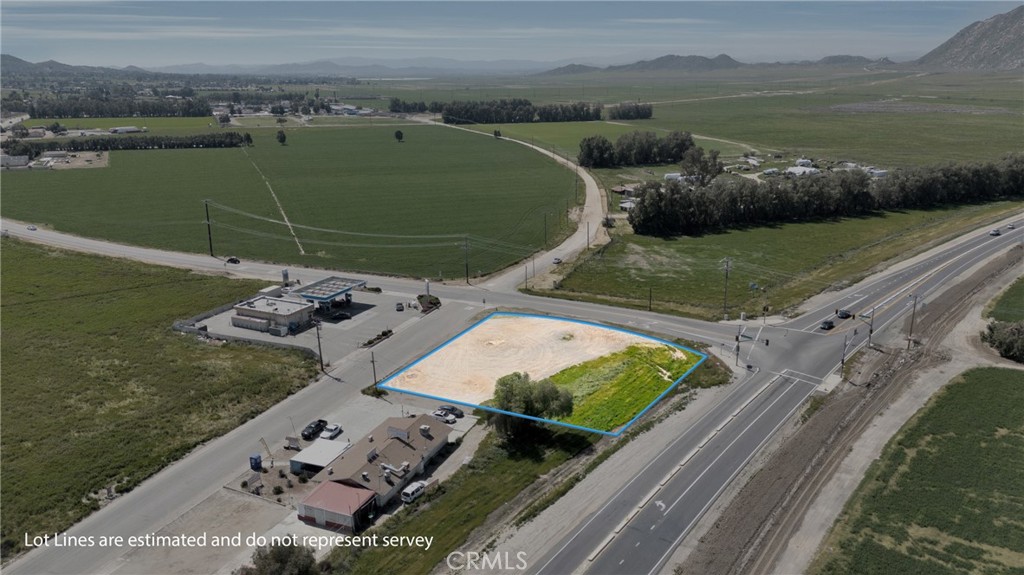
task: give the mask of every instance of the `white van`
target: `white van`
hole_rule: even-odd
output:
[[[405,503],[410,503],[412,502],[424,493],[427,484],[423,481],[417,481],[409,484],[401,493],[401,500]]]

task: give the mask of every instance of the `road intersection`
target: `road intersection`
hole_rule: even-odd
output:
[[[641,329],[671,338],[682,337],[734,352],[723,359],[747,367],[746,374],[728,395],[634,476],[627,487],[608,500],[597,514],[580,524],[527,568],[532,573],[655,573],[664,568],[669,556],[729,483],[813,391],[852,354],[867,343],[871,322],[876,332],[908,316],[912,305],[927,305],[927,298],[968,268],[1022,241],[1020,229],[994,238],[980,230],[831,296],[828,301],[790,321],[766,325],[756,322],[713,323],[601,305],[525,295],[514,291],[513,270],[482,286],[431,284],[431,291],[447,303],[441,310],[405,326],[401,334],[378,347],[378,371],[390,373],[426,352],[477,314],[494,307],[524,309]],[[252,437],[277,437],[287,434],[287,416],[309,420],[326,405],[339,405],[371,380],[370,366],[359,357],[330,358],[333,378],[325,378],[226,435],[203,446],[67,531],[72,535],[133,535],[157,531],[237,474],[237,454],[251,451]],[[203,255],[178,253],[116,244],[41,229],[29,230],[24,223],[2,220],[2,226],[11,236],[58,247],[213,273],[227,273],[223,261]],[[6,567],[13,573],[108,573],[118,568],[124,551],[114,548],[42,548],[31,551]],[[231,275],[278,281],[281,265],[245,262],[229,269]],[[387,293],[419,294],[422,284],[417,280],[364,276]],[[837,329],[823,333],[815,327],[842,307],[856,311],[857,319],[837,320]],[[336,273],[327,270],[291,269],[291,275],[305,283]]]

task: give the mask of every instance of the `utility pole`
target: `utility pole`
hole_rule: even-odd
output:
[[[653,293],[653,289],[650,285],[649,288],[649,294],[648,311],[652,311]]]
[[[544,216],[544,248],[546,251],[548,242],[547,241],[547,214],[545,211]]]
[[[464,244],[465,266],[465,275],[467,286],[470,282],[469,277],[469,266],[468,257],[469,249],[468,240],[468,236],[464,236]]]
[[[525,288],[529,290],[528,279],[528,265],[524,264],[524,276]]]
[[[843,370],[845,369],[845,364],[847,345],[847,341],[848,335],[844,333],[844,342],[842,350],[840,368],[840,376],[842,377]]]
[[[590,243],[590,224],[589,219],[586,223],[587,229],[587,248],[589,251]]]
[[[315,324],[318,347],[318,355],[321,372],[325,372],[324,366],[320,334],[321,322],[316,319]]]
[[[912,316],[911,320],[910,329],[908,337],[908,345],[907,350],[909,351],[911,348],[913,340],[913,331],[916,313],[917,302],[918,300],[918,295],[912,293],[909,297],[913,298]]]
[[[378,380],[377,379],[375,365],[374,351],[371,351],[371,366],[372,368],[374,385],[376,385]]]
[[[209,256],[214,257],[213,245],[212,240],[212,233],[210,217],[209,212],[208,200],[204,200],[204,204],[206,215],[206,222],[208,235],[209,251]]]
[[[729,274],[731,270],[732,259],[727,257],[722,260],[725,277],[723,306],[723,313],[724,319],[728,320],[727,303]]]

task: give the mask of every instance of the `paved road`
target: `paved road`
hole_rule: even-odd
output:
[[[848,354],[867,341],[864,328],[853,334],[857,320],[844,320],[837,329],[823,335],[812,326],[839,307],[873,306],[876,331],[909,312],[907,293],[912,291],[922,299],[965,268],[1021,240],[1021,230],[991,238],[982,230],[968,241],[934,250],[927,261],[894,272],[888,277],[842,291],[826,305],[784,325],[764,327],[752,322],[742,326],[710,323],[605,306],[484,290],[478,287],[431,285],[431,291],[447,301],[442,310],[406,325],[402,334],[377,347],[378,373],[391,371],[438,344],[465,325],[465,321],[487,305],[523,308],[646,329],[670,337],[682,337],[730,347],[739,328],[743,336],[738,361],[754,367],[748,377],[701,421],[681,433],[679,440],[641,469],[627,488],[609,500],[599,514],[567,535],[554,551],[529,568],[537,572],[564,573],[587,568],[596,573],[656,572],[698,519],[728,483],[825,376],[836,368],[844,351]],[[372,380],[367,363],[357,353],[345,358],[334,358],[332,375],[342,381],[325,378],[228,434],[200,448],[69,530],[69,534],[134,535],[155,532],[237,475],[239,454],[249,454],[257,437],[280,437],[291,432],[288,417],[305,422],[325,410],[340,408],[349,397]],[[229,270],[222,261],[206,256],[119,245],[42,230],[28,230],[25,224],[3,220],[0,224],[12,236],[71,249],[211,272]],[[124,550],[113,548],[50,548],[35,549],[4,569],[13,573],[107,573],[119,567]],[[281,265],[245,263],[229,267],[232,274],[277,281]],[[419,281],[365,276],[367,280],[391,293],[420,293]],[[336,271],[297,269],[291,272],[305,283]],[[630,519],[649,494],[652,498]]]
[[[791,321],[775,326],[757,326],[755,321],[738,328],[742,334],[739,358],[760,370],[740,384],[737,389],[648,464],[595,514],[563,538],[551,551],[532,564],[528,572],[542,574],[581,572],[600,574],[652,574],[666,568],[665,562],[707,509],[757,451],[829,374],[836,371],[844,359],[866,344],[872,320],[876,331],[909,317],[916,295],[918,304],[966,270],[1024,240],[1020,229],[995,237],[980,229],[962,240],[937,248],[914,264],[903,265],[889,273],[839,292],[824,306],[814,309]],[[873,318],[837,320],[836,309],[847,308],[859,314],[874,309]],[[833,319],[838,327],[827,332],[816,328],[823,319]]]

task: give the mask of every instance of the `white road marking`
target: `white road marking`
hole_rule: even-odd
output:
[[[659,510],[663,511],[667,508],[666,507],[665,503],[659,500],[658,500],[654,502],[656,503],[655,504],[659,509]]]

